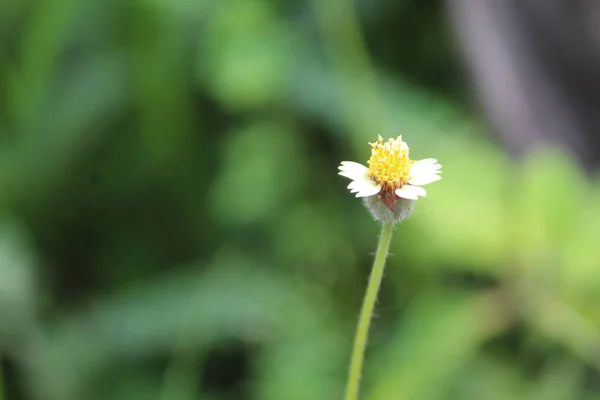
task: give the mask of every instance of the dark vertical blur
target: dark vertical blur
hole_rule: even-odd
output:
[[[522,153],[543,142],[565,145],[589,168],[597,166],[600,160],[600,112],[600,2],[593,0],[535,0],[531,1],[509,0],[499,2],[492,0],[449,0],[449,9],[485,108],[498,133],[513,152]]]

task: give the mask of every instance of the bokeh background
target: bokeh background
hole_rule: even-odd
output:
[[[417,201],[415,214],[396,229],[367,352],[362,391],[363,399],[571,400],[600,398],[600,182],[594,172],[595,124],[553,124],[568,107],[597,117],[597,63],[597,53],[581,48],[594,31],[576,19],[591,16],[578,0],[576,13],[558,15],[567,25],[556,23],[556,13],[517,9],[516,14],[472,10],[465,1],[315,0],[1,0],[0,11],[0,399],[327,400],[342,398],[352,340],[379,230],[362,205],[346,191],[347,180],[336,175],[340,160],[367,161],[370,140],[403,134],[414,159],[436,157],[444,166],[444,179],[428,187],[428,196]],[[547,109],[542,106],[556,94],[515,85],[508,70],[526,82],[558,82],[572,90],[562,107]],[[532,48],[565,57],[541,57],[543,68],[511,68],[533,54]],[[544,125],[520,120],[515,113],[532,111]],[[533,25],[531,36],[516,28]],[[553,65],[565,67],[553,75],[547,73]],[[579,86],[564,84],[575,75]],[[502,54],[493,43],[509,46]],[[506,1],[507,9],[520,2]]]

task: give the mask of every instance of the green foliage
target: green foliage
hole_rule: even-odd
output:
[[[414,159],[436,157],[444,166],[444,179],[428,187],[428,196],[417,202],[415,214],[396,229],[366,359],[363,394],[369,400],[412,399],[597,399],[600,364],[600,246],[600,185],[597,178],[586,176],[562,149],[542,149],[523,160],[514,160],[490,140],[478,118],[465,112],[456,89],[455,66],[439,4],[400,2],[323,2],[248,0],[25,0],[0,2],[0,350],[3,363],[0,398],[57,400],[102,399],[241,399],[290,400],[339,399],[342,395],[353,334],[379,228],[359,201],[349,195],[335,168],[341,160],[367,161],[369,140],[403,134]],[[419,40],[390,41],[396,25]]]

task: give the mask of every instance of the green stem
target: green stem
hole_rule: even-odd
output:
[[[362,306],[353,347],[348,379],[346,389],[345,400],[358,400],[360,381],[365,349],[367,341],[369,328],[379,289],[382,278],[389,247],[391,241],[393,230],[393,223],[384,223],[382,229],[377,250],[366,293]]]
[[[4,385],[4,375],[2,370],[0,367],[0,400],[2,400],[5,398]],[[0,350],[0,362],[2,358],[2,353]]]

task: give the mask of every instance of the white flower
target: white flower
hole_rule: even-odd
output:
[[[352,193],[356,193],[356,197],[366,197],[379,195],[389,207],[399,197],[404,199],[417,200],[419,196],[426,196],[426,190],[420,186],[440,180],[441,166],[432,158],[415,161],[409,159],[409,148],[400,135],[397,139],[390,139],[385,143],[380,135],[377,142],[369,143],[372,147],[371,156],[368,162],[369,168],[356,162],[346,161],[341,163],[339,175],[346,177],[352,180],[348,187]]]

